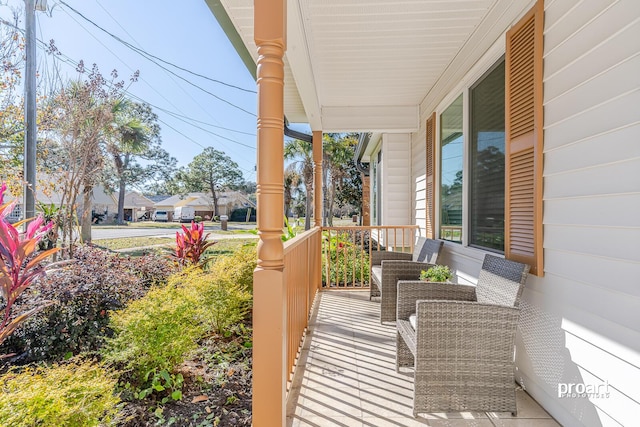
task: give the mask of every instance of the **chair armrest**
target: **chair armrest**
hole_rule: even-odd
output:
[[[373,265],[380,265],[383,260],[400,260],[411,261],[413,255],[410,253],[390,251],[372,251],[371,255],[370,264]]]
[[[476,300],[475,286],[444,283],[428,282],[416,280],[401,280],[397,282],[397,318],[407,320],[410,315],[416,312],[416,301],[421,300],[445,300],[472,301]]]
[[[426,359],[453,357],[459,359],[512,360],[514,356],[515,335],[520,312],[519,308],[465,301],[456,301],[422,300],[416,302],[416,312],[417,352]],[[453,349],[455,354],[451,355]]]
[[[410,261],[388,260],[382,260],[381,278],[381,288],[383,295],[385,292],[392,297],[394,301],[396,300],[397,290],[397,284],[399,280],[415,280],[419,278],[422,270],[427,270],[428,268],[433,267],[433,264]]]
[[[383,260],[381,264],[382,268],[382,280],[384,281],[385,277],[394,277],[394,287],[398,280],[414,280],[419,278],[422,270],[427,270],[435,265],[424,262],[419,262],[403,260]]]

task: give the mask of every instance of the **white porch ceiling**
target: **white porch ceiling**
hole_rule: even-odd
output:
[[[313,130],[334,131],[372,131],[409,132],[417,130],[419,119],[419,105],[447,70],[481,38],[490,45],[503,30],[497,29],[495,37],[487,29],[496,21],[511,21],[513,0],[288,0],[288,43],[285,61],[285,112],[290,122],[309,122]],[[253,0],[220,0],[253,58],[257,60],[256,46],[253,40]]]

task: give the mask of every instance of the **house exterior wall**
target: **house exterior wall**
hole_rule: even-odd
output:
[[[635,425],[640,417],[640,278],[640,114],[640,3],[634,0],[569,2],[549,0],[545,2],[544,85],[544,277],[530,276],[526,284],[516,347],[517,380],[549,413],[565,426],[604,426]],[[484,59],[470,67],[460,83],[438,99],[426,99],[421,108],[420,130],[412,135],[411,145],[413,222],[425,228],[425,121],[432,111],[441,112],[451,98],[464,91],[504,48],[504,40],[498,40],[484,55]],[[475,283],[485,252],[446,241],[441,262],[456,269],[463,283]],[[609,397],[558,397],[559,383],[599,386]]]
[[[388,225],[407,224],[411,223],[411,196],[410,192],[411,184],[411,134],[383,134],[382,139],[382,163],[380,168],[382,175],[381,184],[382,210],[381,214],[382,224]]]

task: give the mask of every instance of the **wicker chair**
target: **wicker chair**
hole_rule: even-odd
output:
[[[389,251],[372,252],[371,259],[371,278],[370,297],[380,297],[381,307],[380,322],[394,322],[396,318],[397,284],[398,280],[411,280],[418,279],[421,271],[427,269],[436,263],[444,242],[420,237],[415,245],[413,254]]]
[[[519,302],[530,266],[486,254],[476,287],[415,281],[398,281],[396,369],[414,366],[414,417],[419,413],[475,411],[507,412],[516,413],[515,381],[514,376],[514,350],[516,330],[519,316]]]

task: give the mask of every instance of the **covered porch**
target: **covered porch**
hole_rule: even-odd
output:
[[[205,0],[258,84],[257,132],[258,266],[254,274],[253,422],[255,426],[314,425],[409,425],[410,375],[396,375],[393,365],[393,327],[378,326],[376,305],[336,287],[322,288],[322,204],[322,132],[363,132],[373,136],[356,154],[356,162],[370,164],[371,225],[412,225],[424,236],[445,241],[440,262],[456,269],[462,284],[475,285],[484,255],[496,252],[532,267],[523,295],[516,347],[517,380],[561,424],[571,426],[633,425],[639,414],[640,334],[637,323],[640,225],[636,213],[639,205],[637,136],[640,129],[634,107],[638,102],[638,1],[572,3],[552,0],[389,1]],[[281,242],[283,211],[283,141],[285,122],[308,124],[312,132],[314,178],[314,228],[286,243]],[[554,422],[549,418],[530,418],[526,394],[520,393],[518,420],[485,414],[434,419],[432,424],[535,425]],[[607,392],[567,396],[562,387],[579,384],[582,390],[606,388]]]
[[[518,415],[514,417],[509,413],[485,413],[471,412],[426,414],[414,419],[412,415],[413,378],[410,369],[397,374],[395,368],[395,326],[381,325],[379,321],[379,302],[369,301],[369,294],[360,290],[326,290],[318,292],[314,303],[307,333],[289,394],[287,409],[287,426],[395,426],[399,427],[422,426],[525,426],[550,427],[560,425],[520,387],[517,392]]]

